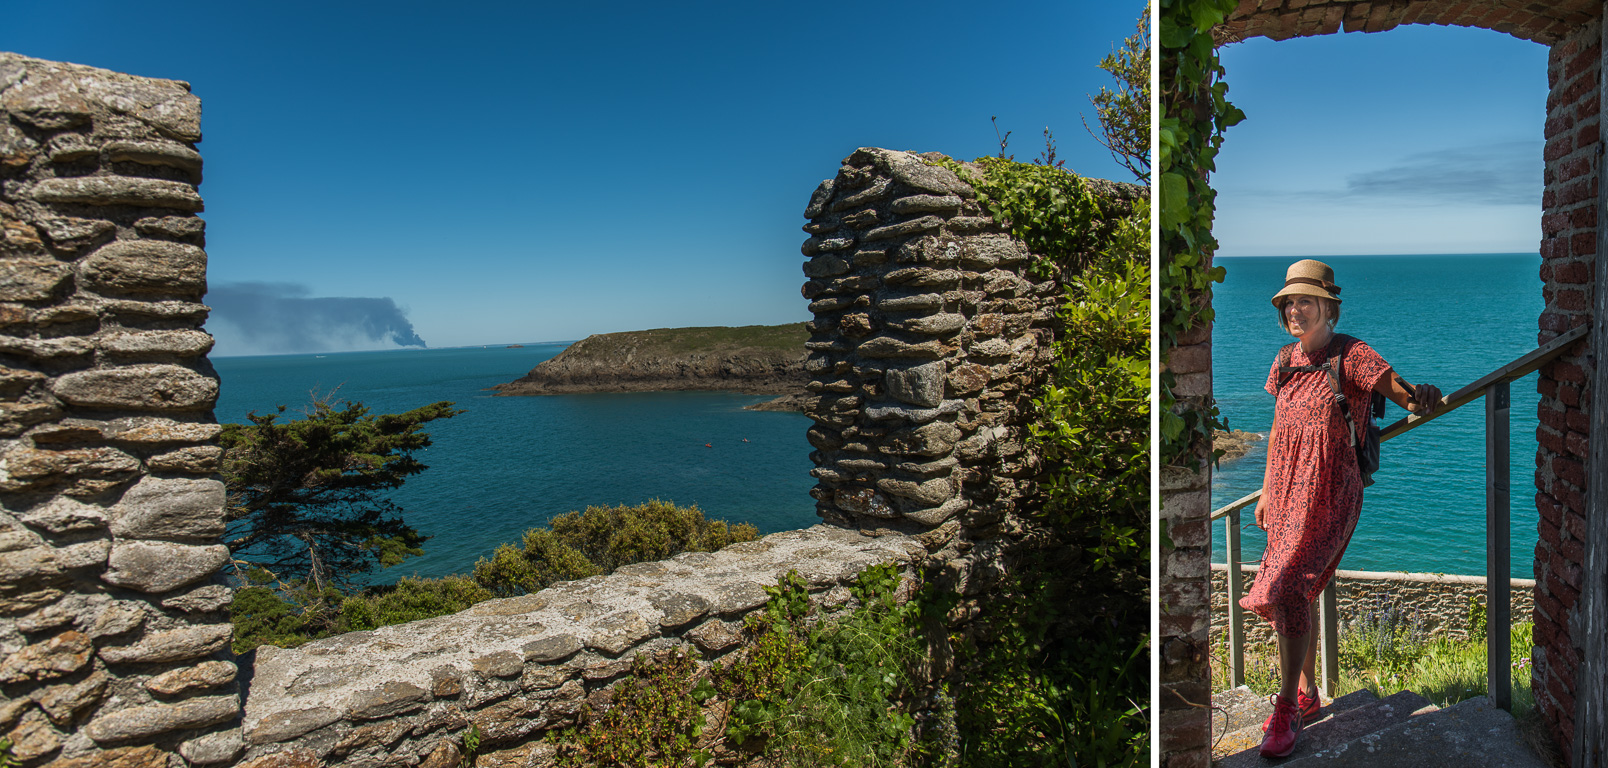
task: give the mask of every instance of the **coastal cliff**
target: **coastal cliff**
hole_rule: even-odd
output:
[[[499,396],[610,392],[721,390],[759,394],[802,395],[807,377],[803,370],[808,334],[803,323],[773,326],[709,327],[661,329],[592,335],[572,345],[557,356],[538,365],[521,379],[494,387]]]

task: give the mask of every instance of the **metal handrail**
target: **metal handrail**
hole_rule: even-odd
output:
[[[1381,442],[1390,440],[1480,398],[1486,397],[1487,435],[1487,643],[1488,689],[1490,698],[1503,710],[1511,707],[1510,647],[1510,568],[1508,428],[1509,384],[1556,358],[1590,331],[1588,326],[1578,326],[1441,399],[1439,408],[1431,415],[1410,414],[1381,430]],[[1244,616],[1238,601],[1244,590],[1241,556],[1240,512],[1258,501],[1262,492],[1261,488],[1210,513],[1210,521],[1226,517],[1227,571],[1231,685],[1244,684]],[[1319,598],[1323,689],[1333,692],[1338,682],[1338,624],[1336,587],[1332,578]]]

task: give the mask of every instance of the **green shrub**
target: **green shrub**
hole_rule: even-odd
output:
[[[610,693],[609,708],[578,727],[556,736],[558,767],[571,768],[586,766],[680,766],[703,763],[710,756],[698,748],[705,724],[695,690],[701,677],[691,652],[681,647],[653,660],[644,654],[634,658],[632,677],[618,682]]]
[[[734,700],[726,735],[734,742],[760,744],[774,763],[790,766],[898,766],[910,763],[914,719],[900,693],[908,694],[911,684],[909,669],[921,650],[916,601],[899,604],[895,598],[901,579],[899,567],[887,563],[863,570],[851,590],[862,605],[845,617],[811,623],[807,586],[791,571],[773,588],[764,613],[751,616],[747,624],[752,639],[751,650],[740,662],[715,671],[716,689]]]
[[[637,506],[589,507],[585,511],[565,513],[550,520],[548,528],[532,528],[525,533],[520,548],[505,545],[476,563],[473,580],[497,596],[510,596],[537,591],[554,583],[607,573],[625,564],[658,561],[686,551],[714,551],[732,543],[759,538],[755,526],[707,519],[696,505],[681,507],[669,502],[654,500]]]
[[[361,631],[459,612],[479,602],[491,599],[493,595],[470,578],[458,574],[436,579],[404,577],[391,587],[373,588],[345,599],[340,607],[344,631]]]

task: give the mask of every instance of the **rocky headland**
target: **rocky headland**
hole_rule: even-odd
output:
[[[1213,443],[1214,449],[1220,449],[1225,451],[1220,461],[1231,461],[1242,457],[1249,453],[1256,442],[1261,442],[1265,438],[1259,433],[1236,430],[1227,431],[1215,430]]]
[[[542,363],[518,380],[494,387],[499,396],[615,392],[716,390],[781,395],[777,400],[754,406],[761,410],[800,410],[807,377],[803,369],[808,335],[803,323],[773,326],[707,327],[661,329],[592,335],[568,347],[562,353]]]

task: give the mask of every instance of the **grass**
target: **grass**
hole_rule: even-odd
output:
[[[595,352],[608,352],[619,349],[629,349],[637,354],[677,354],[693,352],[712,352],[742,349],[763,349],[802,353],[809,334],[802,323],[771,326],[709,327],[673,328],[602,334],[589,338],[585,346]]]
[[[1413,690],[1443,708],[1488,692],[1486,674],[1486,646],[1483,636],[1465,640],[1440,636],[1430,637],[1408,625],[1376,621],[1370,624],[1359,620],[1342,628],[1340,642],[1340,678],[1335,697],[1366,688],[1381,697],[1405,690]],[[1522,720],[1535,706],[1529,675],[1534,624],[1524,623],[1514,626],[1511,635],[1513,686],[1513,714]],[[1245,661],[1246,685],[1259,694],[1270,695],[1278,690],[1279,677],[1276,648],[1270,643],[1247,650]],[[1211,664],[1215,691],[1229,688],[1227,640],[1214,643]]]

